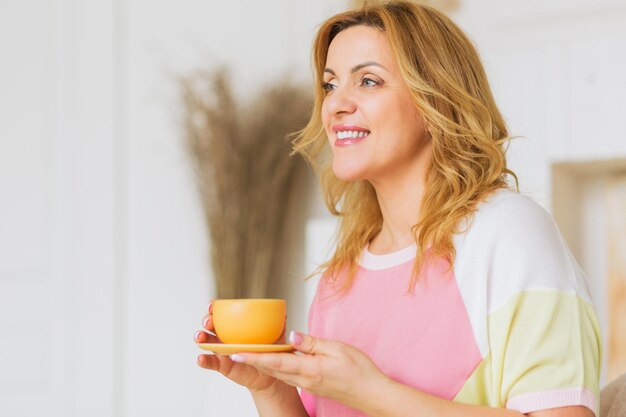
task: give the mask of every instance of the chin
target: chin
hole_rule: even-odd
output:
[[[354,181],[363,180],[367,178],[363,170],[356,167],[337,166],[334,163],[332,169],[335,176],[339,179],[343,181]]]

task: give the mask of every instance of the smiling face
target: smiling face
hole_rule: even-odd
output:
[[[336,35],[329,47],[324,74],[324,86],[326,93],[322,108],[322,121],[333,152],[333,173],[342,180],[369,180],[373,185],[386,179],[393,179],[423,171],[427,141],[423,120],[416,107],[401,75],[390,45],[384,32],[372,27],[360,25],[347,28]]]

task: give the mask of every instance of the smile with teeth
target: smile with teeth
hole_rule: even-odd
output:
[[[361,131],[337,131],[336,134],[338,139],[348,139],[361,138],[369,135],[369,132]]]

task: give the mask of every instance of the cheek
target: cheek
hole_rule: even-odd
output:
[[[329,113],[327,109],[327,106],[326,101],[324,101],[322,102],[321,113],[321,120],[325,128],[326,128],[328,120],[329,120]]]
[[[412,102],[409,102],[405,104],[404,103],[401,113],[399,114],[400,120],[398,120],[398,126],[402,126],[403,129],[413,137],[419,138],[423,137],[425,132],[423,120],[420,114],[417,110]]]
[[[331,139],[334,134],[333,133],[330,129],[330,114],[326,109],[324,105],[322,105],[321,114],[321,118],[322,126],[329,142],[330,143],[332,144],[332,139]]]

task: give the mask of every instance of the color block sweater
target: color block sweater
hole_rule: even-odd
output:
[[[317,337],[345,342],[359,349],[369,356],[383,373],[399,382],[439,397],[464,403],[512,409],[524,413],[564,406],[584,405],[597,414],[601,349],[599,326],[584,276],[568,249],[552,217],[531,199],[508,190],[500,190],[490,196],[454,238],[456,255],[452,269],[443,259],[431,259],[426,263],[412,292],[408,289],[417,247],[413,245],[392,254],[375,255],[364,249],[355,281],[347,293],[338,294],[336,281],[324,276],[321,280],[309,314],[309,332]],[[311,417],[360,417],[364,414],[332,400],[302,391],[303,401]]]

